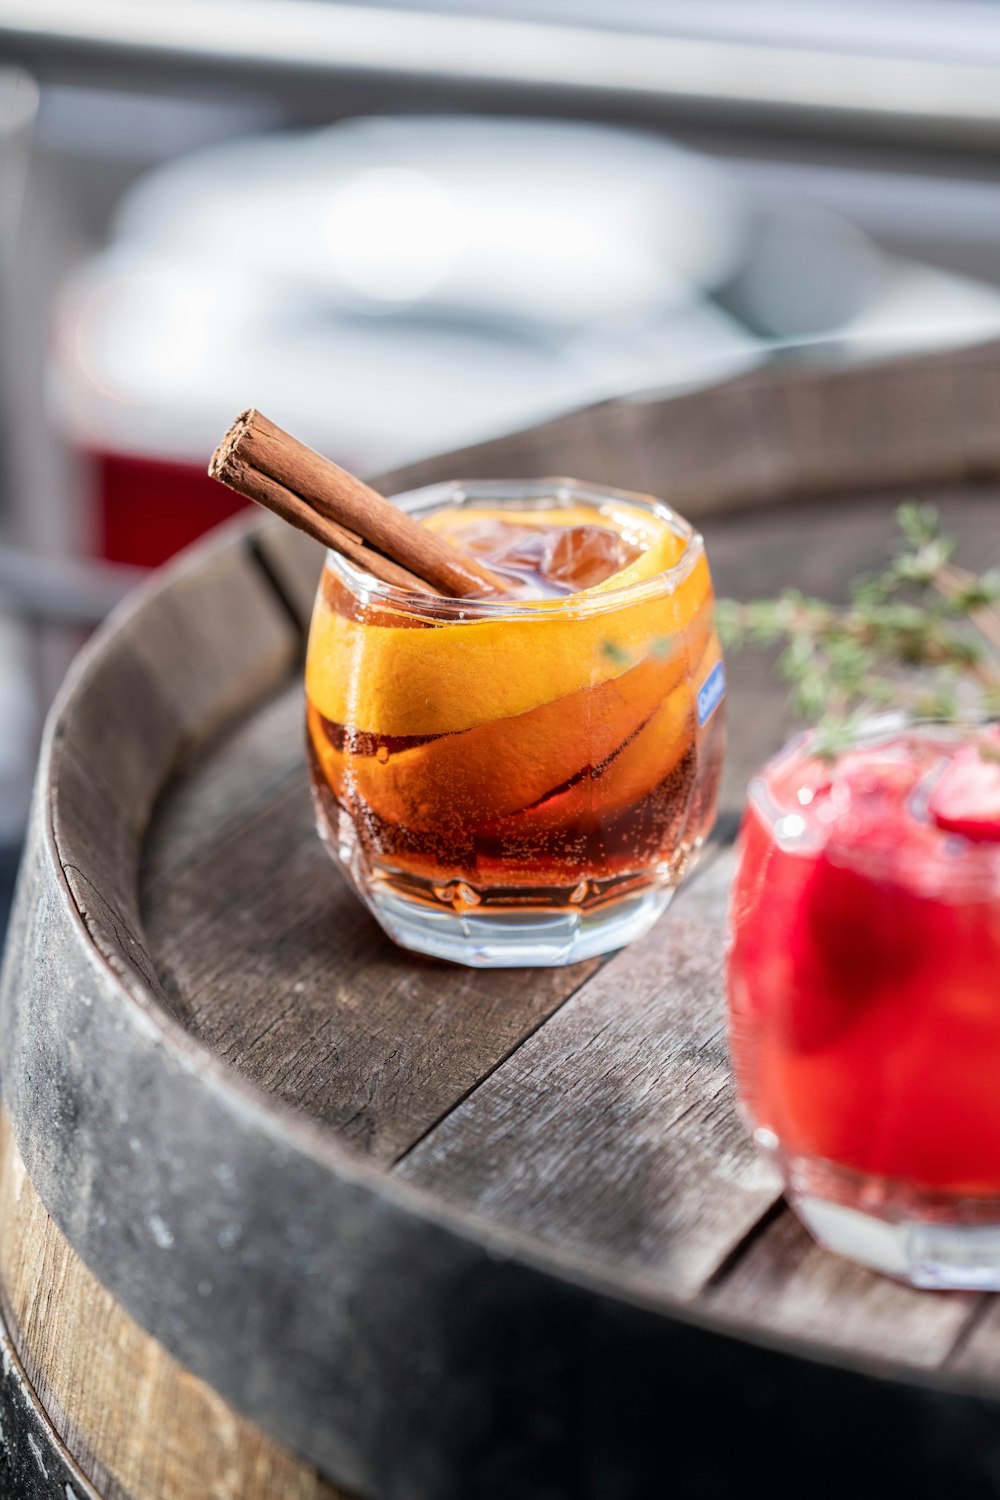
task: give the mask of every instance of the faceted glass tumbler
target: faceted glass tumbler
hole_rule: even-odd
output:
[[[695,857],[714,818],[724,739],[724,677],[702,537],[658,500],[563,480],[446,483],[396,498],[419,518],[445,506],[520,511],[597,508],[621,525],[645,518],[661,540],[625,578],[550,600],[457,600],[407,593],[362,574],[335,552],[328,554],[315,604],[306,667],[307,735],[318,830],[336,861],[388,935],[405,948],[475,966],[562,965],[622,946],[648,931]]]
[[[813,754],[811,736],[802,737],[774,758],[751,784],[731,899],[729,971],[730,1042],[742,1108],[758,1143],[779,1165],[790,1204],[821,1244],[868,1266],[922,1287],[1000,1289],[1000,841],[975,793],[994,778],[1000,747],[998,726],[912,723],[899,715],[872,724],[832,760]]]

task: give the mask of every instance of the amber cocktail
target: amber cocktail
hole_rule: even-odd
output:
[[[562,481],[446,484],[400,498],[406,509],[508,580],[512,592],[501,599],[451,600],[406,593],[361,574],[335,552],[328,555],[315,607],[307,659],[308,738],[319,831],[384,929],[403,946],[478,966],[562,964],[624,945],[651,927],[696,854],[712,822],[722,757],[724,680],[703,541],[683,519],[655,500]]]

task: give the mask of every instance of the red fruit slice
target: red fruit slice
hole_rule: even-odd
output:
[[[1000,741],[994,740],[983,743],[963,746],[952,758],[933,791],[928,803],[929,814],[939,828],[962,835],[971,840],[1000,840]]]

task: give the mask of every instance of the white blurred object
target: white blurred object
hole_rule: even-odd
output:
[[[239,141],[169,164],[145,177],[124,201],[112,246],[73,279],[62,301],[52,389],[61,422],[80,446],[202,461],[236,410],[252,401],[344,461],[368,471],[459,445],[640,384],[730,374],[757,359],[757,341],[722,311],[705,305],[704,293],[733,273],[743,251],[743,197],[700,160],[639,132],[570,124],[455,118],[353,120],[316,133]]]
[[[917,265],[902,267],[883,297],[847,321],[842,332],[846,339],[864,344],[875,343],[896,350],[917,349],[976,342],[1000,336],[1000,295],[992,288],[961,277]]]
[[[368,311],[406,299],[405,280],[414,264],[422,269],[411,298],[431,295],[437,307],[552,323],[637,312],[717,283],[733,270],[742,249],[743,202],[708,163],[647,134],[595,125],[460,117],[349,120],[316,133],[236,142],[175,163],[150,176],[131,194],[119,217],[118,239],[182,258],[194,253],[202,260],[321,292],[335,303],[364,305]],[[403,283],[369,288],[371,264],[392,268]]]
[[[372,472],[485,438],[614,394],[722,379],[756,364],[771,348],[837,341],[842,355],[861,357],[934,343],[975,341],[996,331],[1000,298],[982,286],[900,261],[823,205],[764,204],[705,160],[641,132],[590,125],[448,116],[347,121],[320,131],[242,139],[163,165],[143,178],[122,203],[112,245],[74,277],[62,301],[51,386],[60,423],[82,449],[202,463],[236,411],[252,402],[348,466]]]

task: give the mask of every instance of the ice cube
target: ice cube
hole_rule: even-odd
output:
[[[630,545],[616,532],[601,526],[586,524],[549,530],[549,545],[541,569],[544,576],[551,582],[573,592],[593,587],[605,581],[639,555],[638,549]]]
[[[519,586],[516,592],[526,597],[558,596],[592,587],[606,580],[639,555],[641,549],[626,541],[611,529],[594,524],[563,526],[556,524],[529,526],[491,519],[464,526],[457,534],[461,546],[500,573],[512,578]]]
[[[458,533],[458,540],[464,548],[498,567],[509,567],[520,570],[538,571],[545,555],[549,528],[528,528],[490,519],[465,528]]]

